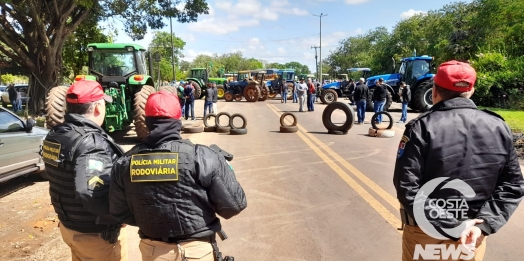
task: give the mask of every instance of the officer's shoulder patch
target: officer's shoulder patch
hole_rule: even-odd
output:
[[[89,159],[88,162],[88,169],[91,170],[96,170],[100,172],[102,171],[104,167],[104,163],[102,161],[91,159]]]
[[[42,153],[43,162],[51,165],[57,167],[60,162],[59,158],[60,156],[61,148],[61,144],[48,141],[49,140],[43,140]]]
[[[499,118],[503,120],[504,122],[505,120],[503,117],[496,113],[492,111],[485,109],[482,110],[482,111],[491,115]]]
[[[399,144],[399,146],[397,154],[397,159],[402,157],[404,153],[405,148],[406,144],[411,140],[405,135],[404,134]]]
[[[179,154],[172,152],[162,152],[160,153],[153,152],[149,153],[131,155],[130,171],[131,182],[151,182],[174,181],[178,181],[178,177],[179,173],[178,170]]]

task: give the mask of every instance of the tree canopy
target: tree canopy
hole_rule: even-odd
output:
[[[144,0],[140,1],[130,0],[28,0],[21,1],[7,0],[0,0],[0,43],[0,52],[4,54],[10,59],[31,72],[31,81],[29,91],[32,111],[39,111],[42,107],[46,91],[57,84],[63,67],[63,46],[73,32],[88,18],[99,21],[114,19],[122,21],[126,33],[134,40],[142,39],[148,28],[159,29],[165,26],[162,18],[173,17],[180,23],[195,22],[200,14],[207,14],[209,9],[205,0]]]

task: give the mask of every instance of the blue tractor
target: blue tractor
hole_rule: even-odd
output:
[[[295,70],[293,69],[267,69],[267,71],[271,71],[270,70],[276,74],[276,79],[267,82],[266,84],[269,90],[269,98],[273,98],[276,97],[276,94],[280,94],[280,87],[278,83],[279,80],[284,79],[286,85],[288,89],[287,96],[287,100],[291,100],[293,96],[293,90],[295,82]]]
[[[433,57],[423,55],[404,58],[400,59],[400,66],[397,73],[380,75],[367,78],[367,84],[370,90],[371,95],[378,79],[383,78],[387,88],[387,100],[384,106],[385,111],[390,107],[393,101],[397,102],[401,102],[399,94],[400,82],[403,81],[410,86],[411,92],[411,100],[409,106],[411,108],[423,112],[427,111],[433,105],[432,100],[432,79],[434,75],[431,73]],[[367,111],[373,111],[373,103],[371,97],[368,97],[367,106]],[[392,68],[395,69],[395,63]]]
[[[347,98],[351,97],[353,90],[350,90],[349,85],[350,82],[346,74],[339,74],[338,81],[326,84],[322,86],[322,90],[320,94],[320,98],[323,104],[328,104],[336,102],[339,97],[347,97]],[[361,77],[365,79],[370,73],[370,68],[351,68],[347,71],[353,73],[357,72],[361,72]]]

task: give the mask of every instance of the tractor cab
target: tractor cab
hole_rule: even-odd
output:
[[[205,83],[207,83],[209,78],[209,74],[207,68],[192,68],[190,71],[190,78],[200,79]]]
[[[348,69],[348,72],[352,74],[357,74],[357,77],[358,78],[362,78],[366,79],[370,74],[371,70],[370,68],[352,68]],[[358,74],[356,73],[360,73]],[[354,79],[356,79],[355,77]]]
[[[349,81],[348,74],[337,74],[337,80],[340,82],[345,82]]]
[[[411,57],[402,59],[400,65],[398,73],[400,80],[406,82],[407,85],[415,85],[420,79],[425,77],[422,77],[431,73],[432,66],[432,62],[433,58],[428,56],[422,56],[420,57]]]

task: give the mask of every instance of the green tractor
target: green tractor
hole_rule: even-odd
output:
[[[216,83],[217,91],[217,95],[219,99],[223,98],[225,93],[225,89],[224,85],[228,82],[226,78],[209,78],[209,72],[207,68],[192,68],[190,72],[190,77],[186,79],[189,83],[190,81],[193,86],[195,91],[195,96],[198,100],[204,97],[206,88],[207,88],[207,84],[212,82]]]
[[[120,130],[134,122],[136,134],[139,139],[143,139],[148,135],[149,131],[145,123],[145,104],[150,94],[155,93],[154,80],[148,73],[153,71],[151,54],[142,46],[135,44],[111,43],[93,43],[87,45],[88,57],[88,75],[79,75],[75,77],[75,81],[84,80],[91,80],[99,82],[102,86],[105,93],[113,98],[113,103],[107,105],[105,120],[102,127],[109,133]],[[68,87],[58,85],[50,90],[46,98],[46,119],[47,127],[51,128],[63,122],[66,111],[66,95]],[[166,86],[159,89],[170,87]]]

